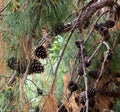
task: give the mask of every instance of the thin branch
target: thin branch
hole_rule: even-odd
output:
[[[30,62],[30,58],[28,61],[28,65],[27,65],[25,73],[23,75],[22,83],[26,83],[25,82],[27,78],[27,76],[29,72]]]
[[[108,10],[106,11],[99,15],[99,16],[94,23],[91,30],[90,31],[84,42],[84,45],[90,37],[92,33],[94,30],[94,25],[97,24],[97,23],[101,17],[105,14],[109,12],[114,12],[110,10]]]
[[[113,4],[111,5],[115,4],[114,0],[100,0],[102,1],[95,2],[95,3],[90,5],[90,6],[85,8],[82,12],[79,20],[76,26],[76,28],[82,28],[82,26],[86,20],[90,18],[96,11],[102,8],[111,4]],[[72,22],[67,24],[64,26],[64,27],[62,32],[60,33],[62,33],[70,31],[72,29],[74,22]]]
[[[34,84],[34,86],[47,93],[47,92],[43,90],[38,86],[37,85],[35,82],[29,79],[26,79],[29,81]]]
[[[67,101],[68,101],[72,94],[72,92],[70,92],[70,95],[69,93],[65,100],[60,106],[58,110],[59,111]]]
[[[103,44],[106,46],[107,50],[104,54],[104,60],[103,60],[100,72],[99,76],[96,81],[94,86],[96,87],[102,76],[105,69],[105,64],[110,51],[110,48],[108,44],[104,41]]]
[[[33,83],[34,85],[34,86],[38,87],[36,83],[33,81],[29,79],[26,79],[29,81]]]
[[[90,51],[99,44],[101,43],[99,42],[96,43],[88,49],[88,53]]]
[[[64,52],[71,37],[74,32],[75,28],[76,28],[77,22],[79,19],[81,14],[79,14],[79,16],[77,18],[75,23],[74,24],[74,25],[69,34],[65,44],[64,45],[61,51],[60,56],[58,60],[57,65],[55,69],[53,82],[50,90],[52,93],[56,79],[56,77],[58,69],[59,66],[61,61],[64,54]]]
[[[60,56],[57,62],[56,69],[55,67],[54,77],[52,85],[50,89],[50,93],[54,92],[53,91],[53,89],[55,85],[57,74],[58,69],[61,61],[64,54],[64,52],[71,37],[74,32],[75,29],[79,19],[81,15],[82,14],[79,14],[75,22],[74,21],[74,25],[70,31],[70,32],[66,41],[66,42],[63,47],[60,53]],[[47,103],[47,98],[46,100],[42,107],[41,111],[43,111],[43,109],[45,105],[46,101]],[[69,95],[67,99],[69,99],[72,94],[71,92],[70,97]],[[59,107],[59,109],[60,109],[60,108]]]
[[[75,81],[77,84],[78,82],[81,77],[82,76],[78,75]]]
[[[51,87],[51,93],[53,90],[56,79],[56,75],[57,75],[58,68],[62,59],[64,52],[70,39],[74,31],[75,27],[73,27],[73,28],[69,34],[69,35],[65,44],[64,45],[64,46],[60,54],[60,56],[58,60],[57,65],[55,70],[54,75],[53,83]]]
[[[50,36],[53,31],[52,30],[43,37],[42,38],[39,42],[38,45],[39,46],[43,45],[46,41],[50,41],[46,38],[49,36]]]
[[[36,48],[38,48],[38,47],[43,45],[45,42],[49,42],[50,43],[47,37],[50,36],[53,31],[52,30],[43,37],[41,39],[38,44]],[[33,58],[34,54],[34,53],[36,49],[32,51],[31,58]]]
[[[75,66],[77,62],[77,55],[79,54],[77,54],[74,60],[74,61],[71,72],[70,73],[70,80],[72,80],[75,69],[76,66]]]
[[[13,0],[10,0],[7,4],[0,9],[0,13],[2,13]]]
[[[81,46],[80,44],[81,50],[81,57],[83,69],[84,75],[83,74],[85,86],[85,91],[86,103],[85,102],[86,108],[86,112],[88,112],[88,106],[89,108],[88,99],[88,92],[87,94],[88,88],[88,83],[87,76],[85,75],[87,75],[85,67],[85,63],[83,53],[83,43],[81,38]]]
[[[89,63],[96,55],[99,50],[103,44],[103,39],[99,44],[98,46],[91,56],[88,60]]]
[[[29,2],[30,1],[26,0],[26,2],[22,5],[20,10],[25,10],[28,6]]]
[[[106,47],[109,52],[110,48],[107,42],[105,40],[103,43]]]
[[[49,62],[51,67],[51,69],[50,69],[52,74],[54,74],[54,71],[52,62],[50,58],[48,57]],[[48,75],[48,77],[47,80],[49,77]]]
[[[113,1],[110,0],[109,2],[106,0],[103,1],[101,1],[91,5],[90,7],[85,8],[85,12],[84,10],[82,14],[79,14],[79,16],[76,23],[72,22],[75,24],[72,28],[71,32],[69,34],[67,41],[62,50],[59,60],[58,60],[54,75],[53,84],[52,82],[51,93],[52,91],[53,90],[56,79],[56,75],[57,75],[58,68],[62,59],[62,57],[64,53],[66,47],[69,41],[71,36],[74,31],[74,30],[78,24],[80,30],[82,27],[82,25],[85,21],[87,19],[93,15],[97,10],[105,6],[106,4],[107,6],[110,1],[110,3],[115,1],[111,0]],[[86,112],[88,112],[88,99],[87,90],[88,88],[87,83],[87,79],[86,74],[85,65],[83,57],[83,47],[81,43],[81,51],[83,64],[84,76],[85,83],[85,87],[86,101]],[[79,19],[80,22],[81,23],[77,24]]]
[[[17,71],[14,71],[14,73],[9,80],[7,86],[11,86],[11,85],[15,80],[15,78],[18,73]]]

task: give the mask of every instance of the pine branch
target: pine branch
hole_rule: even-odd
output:
[[[107,49],[108,50],[104,52],[104,59],[102,63],[101,69],[99,75],[99,76],[96,81],[94,86],[96,87],[101,78],[103,74],[103,73],[107,67],[105,67],[105,64],[107,60],[108,56],[110,52],[110,48],[108,44],[106,44],[108,43],[104,41],[103,43],[106,47]]]
[[[79,16],[77,20],[78,21],[73,22],[73,25],[71,22],[71,27],[69,23],[68,26],[69,28],[65,30],[64,28],[63,32],[66,31],[68,32],[70,29],[70,31],[66,44],[64,46],[60,55],[60,57],[57,63],[57,64],[54,75],[56,77],[57,72],[59,64],[60,64],[62,57],[68,42],[69,42],[69,40],[74,31],[74,29],[78,27],[79,25],[79,29],[81,29],[83,24],[85,21],[86,20],[90,18],[95,12],[105,6],[107,6],[111,4],[114,4],[114,0],[101,0],[103,1],[99,1],[97,2],[92,4],[92,6],[90,3],[90,7],[88,4],[89,7],[85,7],[81,14],[79,14]],[[56,78],[54,78],[54,81],[52,81],[54,82]],[[53,86],[54,84],[54,83],[51,85]],[[52,88],[54,87],[50,87]]]
[[[95,12],[102,8],[106,6],[108,6],[112,4],[113,6],[115,4],[114,0],[103,0],[96,2],[92,4],[88,7],[87,7],[83,10],[81,14],[78,22],[76,26],[76,28],[80,28],[78,29],[82,28],[83,25],[85,21],[89,19]],[[65,25],[61,33],[63,33],[67,32],[71,30],[74,24],[74,21],[72,21],[72,22]]]
[[[62,52],[61,50],[60,56],[58,60],[57,65],[55,69],[54,76],[53,83],[51,87],[51,91],[50,89],[51,93],[53,90],[56,79],[56,77],[58,69],[59,66],[61,61],[64,54],[64,52],[71,37],[74,32],[74,31],[76,27],[78,19],[79,21],[80,15],[79,13],[79,17],[78,15],[76,22],[72,28],[69,34],[66,42],[63,47]]]
[[[85,43],[86,43],[88,39],[89,39],[91,35],[94,30],[94,25],[97,24],[97,23],[101,17],[105,14],[109,12],[114,12],[110,10],[108,10],[106,11],[101,14],[100,15],[96,20],[93,25],[92,28],[89,33],[84,42]]]
[[[0,9],[0,13],[2,13],[13,0],[10,0],[4,7]]]
[[[24,50],[26,54],[27,57],[26,57],[28,61],[28,65],[27,65],[25,73],[23,75],[22,81],[24,84],[25,80],[26,82],[27,76],[29,72],[30,62],[31,64],[30,59],[32,57],[29,57],[33,54],[31,53],[32,47],[32,38],[34,34],[38,24],[38,22],[40,18],[40,12],[38,11],[41,11],[43,3],[42,5],[42,2],[40,2],[38,6],[36,6],[34,10],[32,8],[31,10],[31,14],[35,14],[35,16],[34,21],[35,21],[30,30],[28,36],[26,36],[27,39],[28,37],[27,42],[24,46]],[[33,19],[32,16],[30,19],[32,20],[30,20],[32,23]],[[38,13],[35,13],[36,12]]]
[[[85,93],[86,103],[85,104],[86,108],[86,112],[88,112],[89,103],[88,102],[88,80],[86,75],[87,75],[85,66],[85,62],[83,52],[83,42],[81,38],[81,46],[80,44],[81,52],[81,57],[83,69],[84,75],[83,74],[85,86]]]
[[[17,77],[18,72],[16,71],[14,71],[14,73],[9,80],[7,85],[10,86],[12,85],[15,80],[16,75]]]

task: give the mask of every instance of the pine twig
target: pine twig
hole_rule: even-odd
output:
[[[14,73],[9,80],[7,86],[11,86],[11,85],[15,80],[15,78],[18,72],[16,71],[14,71]]]
[[[103,44],[103,40],[101,40],[101,41],[96,49],[88,60],[89,63],[95,56]]]
[[[101,43],[99,42],[96,43],[88,49],[88,53],[90,51],[99,44]]]
[[[74,61],[71,72],[70,73],[70,80],[72,80],[74,71],[75,71],[75,67],[77,66],[75,66],[77,62],[77,55],[78,55],[77,53],[74,59]]]
[[[52,93],[56,79],[56,77],[58,69],[59,66],[61,61],[64,54],[64,52],[71,37],[74,31],[75,27],[73,27],[73,28],[69,34],[68,38],[67,39],[66,43],[65,43],[60,55],[59,60],[58,58],[56,69],[55,69],[53,82],[51,88],[51,90],[50,90]]]
[[[70,31],[69,36],[68,34],[67,40],[63,47],[62,52],[61,50],[60,56],[57,62],[56,68],[55,69],[53,82],[51,87],[50,90],[49,94],[51,94],[53,91],[53,89],[55,85],[57,74],[58,69],[61,61],[64,54],[64,52],[71,37],[74,32],[75,29],[81,14],[79,14],[74,24],[74,25]],[[42,112],[46,102],[47,102],[47,99],[46,99],[42,107],[41,112]],[[69,96],[68,97],[67,99],[69,99],[71,95]],[[71,94],[72,94],[72,93],[71,92]],[[59,109],[60,109],[60,108],[59,107]]]
[[[55,69],[53,82],[50,90],[52,93],[56,79],[56,77],[58,69],[59,66],[61,61],[64,54],[64,52],[71,37],[74,32],[75,29],[78,21],[80,17],[81,14],[79,14],[78,18],[77,18],[75,23],[69,34],[66,42],[63,47],[62,52],[61,50],[60,56],[58,60],[57,65]]]
[[[22,81],[24,84],[27,78],[27,76],[29,72],[30,62],[30,58],[28,61],[28,65],[27,65],[25,73],[24,72]]]
[[[87,94],[88,88],[88,83],[87,76],[85,75],[87,75],[85,67],[85,63],[83,55],[83,43],[81,38],[81,46],[80,44],[81,52],[81,57],[83,69],[84,75],[83,74],[85,86],[85,91],[86,103],[85,102],[86,108],[86,112],[88,112],[88,106],[89,108],[88,99],[88,92]]]
[[[109,12],[114,12],[110,10],[108,10],[99,15],[95,22],[94,23],[91,30],[90,31],[84,42],[84,45],[90,37],[92,33],[94,30],[94,25],[97,24],[97,23],[101,17],[105,14]]]
[[[0,9],[0,13],[2,13],[13,0],[10,0],[7,4]]]
[[[105,64],[110,51],[110,48],[108,44],[106,44],[108,43],[104,41],[103,44],[106,46],[107,50],[108,51],[105,51],[104,55],[104,59],[102,63],[101,69],[99,75],[99,76],[96,81],[94,86],[96,87],[102,76],[105,69]]]
[[[84,9],[83,10],[81,14],[81,16],[78,22],[77,23],[76,28],[81,28],[85,21],[86,20],[92,16],[96,11],[102,8],[111,4],[113,4],[111,5],[115,4],[114,0],[101,0],[99,1],[98,1],[92,4],[88,7],[87,7]],[[62,33],[67,32],[71,30],[74,22],[70,22],[72,23],[69,23],[65,25]]]

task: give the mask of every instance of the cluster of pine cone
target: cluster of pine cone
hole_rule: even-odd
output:
[[[89,60],[90,56],[89,56],[87,51],[84,46],[83,47],[83,54],[81,54],[81,44],[83,45],[83,41],[79,40],[75,41],[75,44],[78,49],[78,55],[77,55],[79,62],[77,68],[77,76],[81,77],[82,76],[84,75],[83,64],[81,60],[81,55],[83,55],[84,65],[85,65],[85,69],[89,67],[91,64],[91,60]],[[114,27],[115,23],[113,20],[107,20],[106,22],[102,23],[101,23],[94,25],[94,29],[103,37],[103,41],[108,41],[110,37],[109,30],[110,28]],[[95,97],[98,91],[96,87],[92,86],[93,87],[88,87],[87,93],[89,101],[88,104],[89,102],[89,109],[94,107],[95,103]],[[76,97],[75,100],[76,103],[79,104],[81,103],[83,106],[83,108],[79,111],[82,112],[86,112],[86,105],[85,107],[86,100],[85,91],[82,91],[79,96],[80,97]],[[69,82],[68,86],[68,90],[72,92],[70,93],[77,91],[79,89],[78,84],[77,82],[72,80],[72,81]],[[101,70],[96,69],[95,70],[87,71],[87,75],[95,80],[99,77],[100,71]],[[59,112],[63,112],[64,109],[64,112],[67,112],[67,109],[66,111],[64,104],[61,109],[60,108]],[[112,53],[111,51],[107,58],[107,59],[109,62],[112,58]],[[86,25],[89,24],[89,20],[86,24]],[[86,27],[83,29],[86,29],[87,25]]]
[[[26,69],[26,67],[22,67],[22,65],[20,61],[20,59],[19,61],[16,57],[12,57],[8,59],[7,64],[10,69],[18,71],[20,73],[24,73]],[[41,73],[44,72],[44,67],[39,60],[35,59],[31,59],[30,62],[29,70],[29,74],[37,73]],[[46,48],[44,46],[40,46],[36,48],[34,52],[34,55],[39,59],[43,59],[47,58],[47,54],[48,56]]]

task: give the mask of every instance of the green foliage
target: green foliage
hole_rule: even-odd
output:
[[[34,1],[29,0],[29,2],[26,9],[22,8],[20,8],[17,12],[13,13],[13,5],[12,3],[8,6],[6,14],[7,16],[4,17],[3,22],[3,27],[5,28],[9,28],[10,31],[12,31],[12,35],[21,34],[19,33],[25,34],[27,33],[37,25],[40,25],[39,28],[46,25],[50,26],[54,26],[57,23],[61,21],[65,18],[65,14],[66,16],[68,15],[70,10],[68,10],[70,6],[71,3],[72,5],[72,1],[70,0],[63,0],[65,1],[59,0],[55,2],[52,2],[52,0]],[[20,1],[19,2],[20,6],[21,6],[26,2]],[[36,17],[36,13],[37,14],[39,13],[38,17]],[[38,18],[37,22],[38,21],[36,25],[36,18],[37,20]],[[42,5],[42,8],[40,8],[40,5]],[[42,9],[42,13],[41,11]],[[39,23],[41,24],[38,24]]]
[[[54,27],[58,24],[62,24],[61,23],[66,20],[71,20],[72,16],[68,19],[66,19],[73,10],[73,0],[28,0],[28,4],[26,8],[22,7],[24,5],[25,1],[23,0],[19,0],[18,2],[20,6],[21,7],[17,10],[19,11],[13,12],[14,7],[13,3],[9,4],[5,13],[6,15],[3,20],[2,28],[7,29],[7,34],[5,31],[4,35],[3,33],[4,39],[7,43],[8,48],[6,48],[6,53],[8,56],[7,58],[14,56],[19,57],[20,53],[20,49],[22,45],[21,40],[21,38],[23,38],[29,33],[34,33],[35,37],[40,37],[42,33],[41,34],[41,29],[45,26],[52,28],[54,31]],[[66,34],[59,35],[55,37],[55,39],[52,43],[52,48],[49,49],[49,58],[45,60],[40,60],[43,64],[44,62],[45,69],[45,73],[41,74],[34,74],[27,77],[28,78],[25,85],[24,89],[29,102],[32,102],[31,104],[31,108],[32,108],[36,105],[38,105],[40,100],[43,97],[37,94],[36,85],[43,90],[43,95],[45,95],[48,93],[52,83],[54,76],[54,72],[56,68],[56,65],[62,51],[62,49],[66,41],[66,37],[68,36],[67,32]],[[60,101],[63,95],[63,81],[62,79],[65,74],[71,70],[70,66],[70,62],[71,60],[73,61],[76,57],[76,53],[77,49],[74,43],[76,39],[78,39],[80,35],[75,31],[73,34],[71,39],[66,49],[62,59],[57,74],[56,84],[54,93],[58,101]],[[120,63],[119,64],[120,50],[120,46],[115,46],[114,52],[113,61],[110,68],[112,72],[113,71],[119,71]],[[106,49],[105,47],[102,47],[96,58],[93,59],[93,62],[89,69],[94,69],[98,66],[101,65],[100,59]],[[0,95],[1,100],[0,105],[1,107],[4,100],[8,101],[10,94],[17,93],[16,97],[20,96],[19,95],[19,90],[17,91],[18,86],[19,85],[15,86],[14,91],[5,91],[5,95]],[[87,43],[86,43],[85,47],[87,50],[97,42],[100,37],[96,33],[92,33],[91,37]],[[81,89],[84,83],[83,76],[80,80],[79,87]],[[88,51],[88,54],[91,55],[97,47],[96,45],[92,50]],[[83,38],[87,36],[89,32],[88,28],[83,35],[84,36]],[[120,102],[118,100],[116,109],[120,111],[119,106]],[[95,18],[91,18],[89,22],[94,23]],[[119,36],[119,31],[116,35],[112,32],[111,36]],[[111,48],[112,46],[113,40],[111,38],[110,43]],[[118,42],[119,44],[120,40],[118,37],[117,44]],[[35,101],[31,101],[35,98]],[[100,20],[103,21],[103,18]]]
[[[116,48],[114,52],[112,63],[111,67],[110,68],[112,72],[116,72],[119,71],[120,67],[119,58],[120,60],[120,46],[116,47]]]
[[[29,33],[30,27],[30,23],[31,25],[30,21],[30,17],[29,10],[31,10],[32,4],[29,3],[29,4],[26,10],[20,10],[17,12],[13,13],[12,10],[7,11],[6,14],[8,16],[4,17],[3,22],[3,27],[6,28],[10,28],[7,30],[12,31],[12,35],[14,36],[15,35],[19,35],[21,33],[25,35],[28,31]]]
[[[120,100],[118,99],[116,104],[115,111],[116,112],[120,112]]]
[[[56,0],[54,3],[53,0],[46,0],[45,2],[45,6],[43,11],[42,14],[41,23],[43,23],[43,25],[47,23],[49,25],[53,27],[53,26],[59,22],[60,24],[62,22],[65,17],[67,17],[71,10],[70,9],[71,3],[72,5],[72,0],[63,0],[65,1],[61,0]]]
[[[5,13],[6,16],[3,18],[2,27],[1,25],[1,30],[4,29],[6,30],[7,28],[7,32],[3,33],[5,41],[7,41],[8,45],[8,46],[12,46],[11,48],[7,49],[6,48],[6,53],[7,51],[9,55],[16,55],[20,56],[20,49],[21,45],[20,40],[22,36],[22,38],[26,37],[26,34],[30,33],[34,33],[35,31],[35,37],[40,37],[42,33],[41,30],[44,26],[52,27],[59,22],[61,23],[64,18],[64,17],[68,15],[70,11],[69,8],[71,6],[72,2],[71,0],[63,0],[65,1],[60,0],[56,0],[55,2],[51,0],[41,0],[43,1],[36,0],[34,1],[28,0],[28,4],[27,4],[26,8],[22,6],[24,6],[26,2],[23,0],[19,0],[18,3],[20,8],[15,12],[13,12],[14,7],[13,3],[15,2],[11,2],[7,8],[7,10]],[[36,34],[36,30],[38,31]]]

